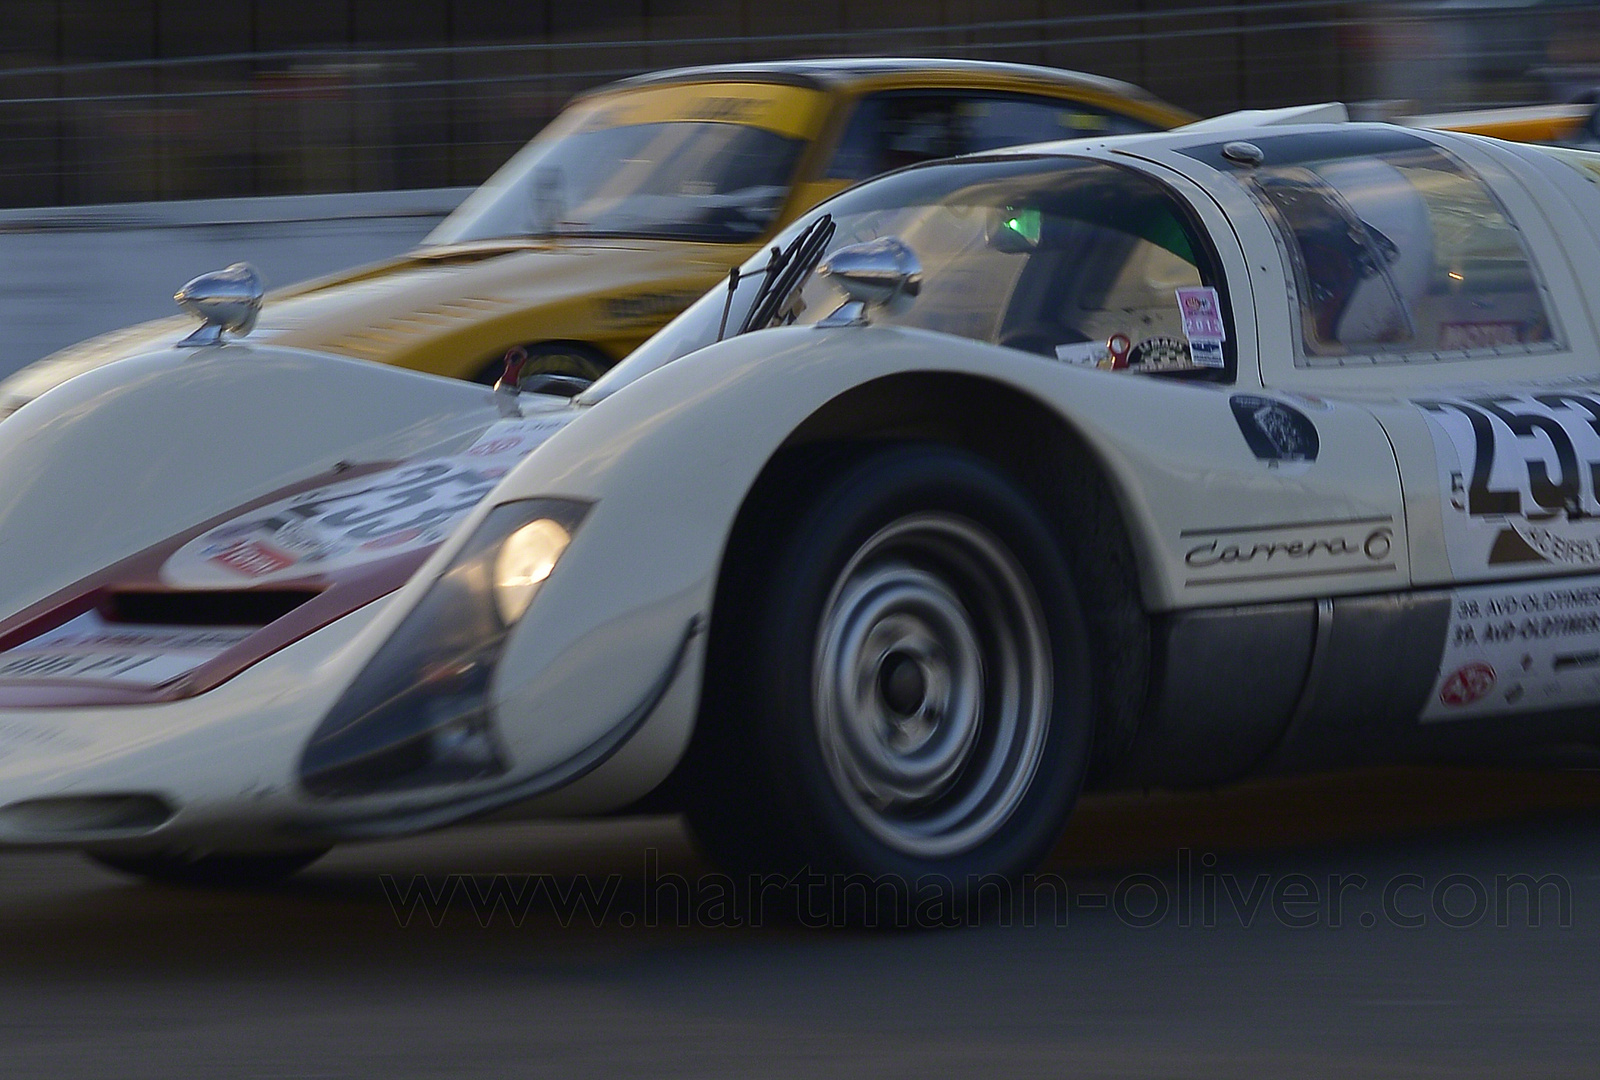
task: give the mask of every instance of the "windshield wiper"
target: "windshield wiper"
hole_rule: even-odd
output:
[[[830,214],[824,214],[803,231],[784,249],[773,248],[767,264],[759,272],[763,277],[748,312],[735,335],[767,327],[785,309],[794,293],[806,280],[820,260],[837,227]],[[739,269],[735,267],[730,273],[727,299],[717,340],[723,339],[734,293],[740,281]]]

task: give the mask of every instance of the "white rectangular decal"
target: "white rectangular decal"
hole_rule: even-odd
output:
[[[136,689],[155,689],[191,672],[250,636],[255,629],[246,627],[171,627],[108,623],[91,611],[0,655],[0,684],[20,682],[104,683]]]
[[[1218,292],[1213,286],[1179,287],[1176,294],[1180,309],[1184,334],[1188,344],[1191,361],[1197,366],[1219,368],[1225,366],[1223,346],[1226,337]]]
[[[1448,720],[1484,715],[1544,710],[1600,702],[1600,579],[1585,577],[1476,587],[1454,591],[1443,660],[1422,720]]]
[[[1109,348],[1105,342],[1096,341],[1063,344],[1055,346],[1055,352],[1058,359],[1069,364],[1096,367],[1109,362],[1110,356]]]
[[[1445,541],[1451,570],[1460,577],[1482,577],[1485,570],[1519,575],[1536,574],[1546,569],[1600,570],[1600,393],[1576,388],[1526,393],[1494,393],[1412,401],[1427,419],[1438,461]]]

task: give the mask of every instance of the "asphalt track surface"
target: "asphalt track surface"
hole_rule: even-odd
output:
[[[984,927],[896,932],[807,928],[788,920],[734,927],[718,908],[676,904],[675,878],[705,874],[676,820],[665,818],[483,828],[336,852],[284,888],[252,895],[136,885],[67,854],[0,855],[0,1077],[956,1076],[1597,1076],[1600,1056],[1600,775],[1390,770],[1180,795],[1094,797],[1084,803],[1045,870],[1068,889],[1065,926],[1053,904],[998,913]],[[445,897],[452,881],[547,886],[521,909],[482,910],[459,898],[405,914],[402,901],[417,878]],[[1514,889],[1502,905],[1495,882],[1520,874],[1547,877],[1536,928]],[[563,913],[555,897],[584,881],[610,892],[604,910]],[[1327,881],[1346,881],[1335,914]],[[1323,895],[1304,905],[1307,879]]]

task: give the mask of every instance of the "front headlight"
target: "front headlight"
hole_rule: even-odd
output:
[[[495,559],[495,604],[502,620],[506,625],[514,624],[525,612],[538,588],[551,572],[570,540],[571,535],[566,526],[552,518],[542,517],[519,528],[504,540]]]
[[[509,768],[487,696],[490,682],[511,627],[520,619],[561,556],[589,506],[568,500],[534,499],[501,505],[490,512],[453,561],[379,650],[313,733],[300,762],[300,781],[308,793],[319,798],[347,797],[483,779],[503,774]]]

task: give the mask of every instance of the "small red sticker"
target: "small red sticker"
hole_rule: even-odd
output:
[[[1496,673],[1491,666],[1483,662],[1471,662],[1458,669],[1446,679],[1440,691],[1440,700],[1444,705],[1460,707],[1472,704],[1487,695],[1493,688],[1496,682]]]
[[[211,561],[221,564],[240,574],[251,577],[258,577],[283,570],[294,565],[298,560],[292,556],[261,541],[252,540],[234,544],[212,557]]]

